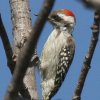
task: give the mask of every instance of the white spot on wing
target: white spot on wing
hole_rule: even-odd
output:
[[[65,70],[62,66],[62,70],[64,74]]]
[[[64,57],[61,59],[65,60],[65,57]]]
[[[66,48],[65,48],[62,50],[66,51]]]
[[[64,66],[67,66],[66,62],[65,64],[64,62]]]
[[[64,56],[64,52],[63,51],[60,55],[62,56],[63,54]]]
[[[68,57],[65,57],[66,60],[68,60]]]
[[[70,54],[69,50],[68,53],[69,54]]]
[[[64,56],[66,56],[66,53],[64,53]]]

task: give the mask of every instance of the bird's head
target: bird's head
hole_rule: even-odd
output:
[[[48,19],[53,26],[57,28],[61,28],[66,30],[67,29],[71,29],[72,31],[74,27],[76,22],[75,16],[73,12],[67,9],[60,9],[62,10],[53,11],[48,17]]]

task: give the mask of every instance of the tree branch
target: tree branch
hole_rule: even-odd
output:
[[[100,26],[100,11],[96,11],[94,17],[94,23],[92,27],[92,36],[90,45],[87,55],[85,57],[83,66],[81,72],[78,82],[77,86],[74,93],[73,100],[81,100],[81,95],[84,85],[86,78],[90,68],[91,61],[93,57],[94,52],[98,41]]]
[[[99,11],[100,7],[100,0],[76,0],[84,4],[85,6],[86,7],[92,9],[98,9]]]
[[[1,38],[4,48],[6,54],[7,60],[7,64],[12,74],[14,70],[14,63],[12,59],[13,53],[12,48],[9,41],[7,34],[7,33],[4,26],[2,21],[1,14],[0,15],[0,34]]]
[[[9,41],[8,36],[7,36],[7,33],[3,24],[2,19],[0,14],[0,35],[2,40],[3,46],[4,46],[4,50],[5,50],[6,56],[7,57],[7,64],[12,74],[13,74],[15,68],[15,62],[14,62],[12,57],[13,57],[13,51],[12,51],[12,48]],[[24,94],[26,92],[26,89],[24,89],[24,93],[22,93],[23,91],[20,90],[21,93]],[[21,100],[20,99],[23,100],[19,95],[17,99]],[[24,88],[24,87],[23,88]]]
[[[13,60],[15,63],[16,65],[18,55],[22,48],[25,44],[28,39],[29,36],[32,29],[32,22],[30,14],[31,9],[30,11],[30,9],[29,0],[9,0],[9,2],[11,10],[11,17],[13,28],[13,41],[14,39],[13,44]],[[33,54],[33,56],[30,62],[31,66],[31,69],[29,66],[26,72],[23,80],[23,84],[21,84],[19,93],[18,94],[24,98],[22,99],[38,99],[38,95],[37,91],[36,82],[35,71],[34,67],[38,59],[36,58],[38,58],[36,50],[35,50]]]
[[[20,84],[22,84],[22,81],[28,66],[31,58],[32,56],[32,54],[34,50],[36,45],[41,32],[46,21],[47,17],[49,14],[51,10],[55,0],[45,0],[42,10],[41,10],[39,15],[35,23],[31,33],[28,40],[23,48],[22,47],[20,54],[19,52],[18,61],[17,60],[16,65],[14,73],[13,78],[10,85],[9,86],[8,90],[5,97],[5,100],[12,100],[12,97],[17,94],[20,88]]]

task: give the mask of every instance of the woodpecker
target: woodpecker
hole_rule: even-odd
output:
[[[73,12],[67,9],[60,9],[62,10],[53,11],[48,17],[49,22],[53,25],[54,28],[47,40],[44,46],[41,56],[41,62],[40,66],[42,79],[42,90],[43,100],[51,100],[51,99],[57,92],[61,86],[64,80],[70,66],[72,62],[74,56],[75,50],[75,43],[72,34],[74,27],[76,23],[76,21],[75,16]]]

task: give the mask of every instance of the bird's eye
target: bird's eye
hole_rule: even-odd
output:
[[[59,16],[55,15],[53,15],[52,18],[57,21],[59,21],[57,22],[61,21],[61,18]]]
[[[64,24],[64,27],[70,27],[70,25],[68,24]]]
[[[58,16],[54,15],[52,17],[53,19],[57,19]]]

